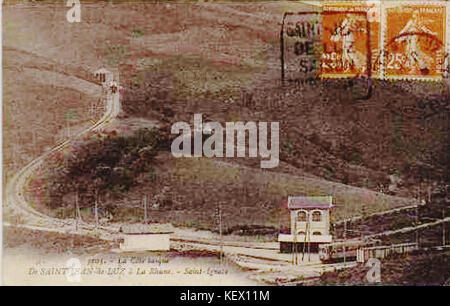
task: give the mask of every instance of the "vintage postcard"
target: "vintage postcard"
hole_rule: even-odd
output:
[[[2,2],[2,253],[1,280],[4,285],[111,285],[198,286],[168,297],[177,301],[221,302],[238,300],[276,302],[271,290],[276,286],[407,285],[441,286],[450,284],[449,144],[450,138],[448,59],[448,2],[384,1],[90,1],[78,0],[36,1],[11,0]],[[209,286],[268,286],[256,290],[209,292]]]

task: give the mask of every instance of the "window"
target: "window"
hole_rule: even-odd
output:
[[[301,222],[306,222],[307,218],[307,213],[304,211],[300,211],[298,214],[298,221]]]
[[[312,233],[314,234],[312,235],[321,235],[321,232],[317,231]]]
[[[322,218],[321,219],[322,215],[320,211],[314,211],[312,215],[312,221],[316,222],[320,222]]]
[[[304,235],[307,234],[303,231],[300,231],[299,230],[298,235]]]

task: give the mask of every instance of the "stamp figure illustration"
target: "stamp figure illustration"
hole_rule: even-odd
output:
[[[330,77],[335,77],[345,78],[363,75],[375,78],[379,76],[379,67],[376,60],[380,53],[381,9],[380,2],[374,1],[356,2],[331,1],[324,3],[322,13],[324,15],[323,19],[324,33],[323,37],[324,51],[321,62],[321,77],[325,78]]]
[[[394,79],[403,78],[436,79],[442,78],[444,73],[446,26],[446,7],[442,5],[422,5],[404,5],[386,8],[385,71],[386,78]]]
[[[324,32],[322,38],[324,51],[321,57],[321,78],[353,77],[367,72],[368,68],[368,63],[367,59],[369,50],[368,45],[368,23],[364,13],[352,13],[348,12],[342,13],[328,13],[323,15],[323,24]]]

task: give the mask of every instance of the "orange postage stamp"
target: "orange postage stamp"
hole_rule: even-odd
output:
[[[442,78],[445,70],[446,22],[446,8],[445,4],[438,4],[418,4],[394,5],[391,7],[386,7],[385,16],[385,23],[384,58],[383,62],[384,76],[389,79],[406,79],[429,80],[437,80]]]
[[[321,78],[341,78],[354,77],[362,75],[371,76],[377,76],[378,70],[374,64],[379,52],[380,14],[380,8],[379,4],[368,2],[359,3],[343,2],[330,2],[324,4],[322,13],[323,31],[322,37],[323,47],[323,53],[321,59]]]

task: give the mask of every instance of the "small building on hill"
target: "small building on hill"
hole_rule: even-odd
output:
[[[94,72],[95,77],[103,84],[112,81],[113,76],[112,72],[104,68],[101,68]]]
[[[289,196],[287,206],[290,212],[290,234],[279,234],[278,240],[280,244],[280,252],[284,253],[297,252],[318,252],[319,245],[333,242],[330,233],[330,211],[333,206],[331,196]]]
[[[170,250],[170,238],[173,233],[173,227],[169,224],[132,224],[121,227],[121,229],[123,240],[120,244],[120,250],[125,251],[166,251]]]

